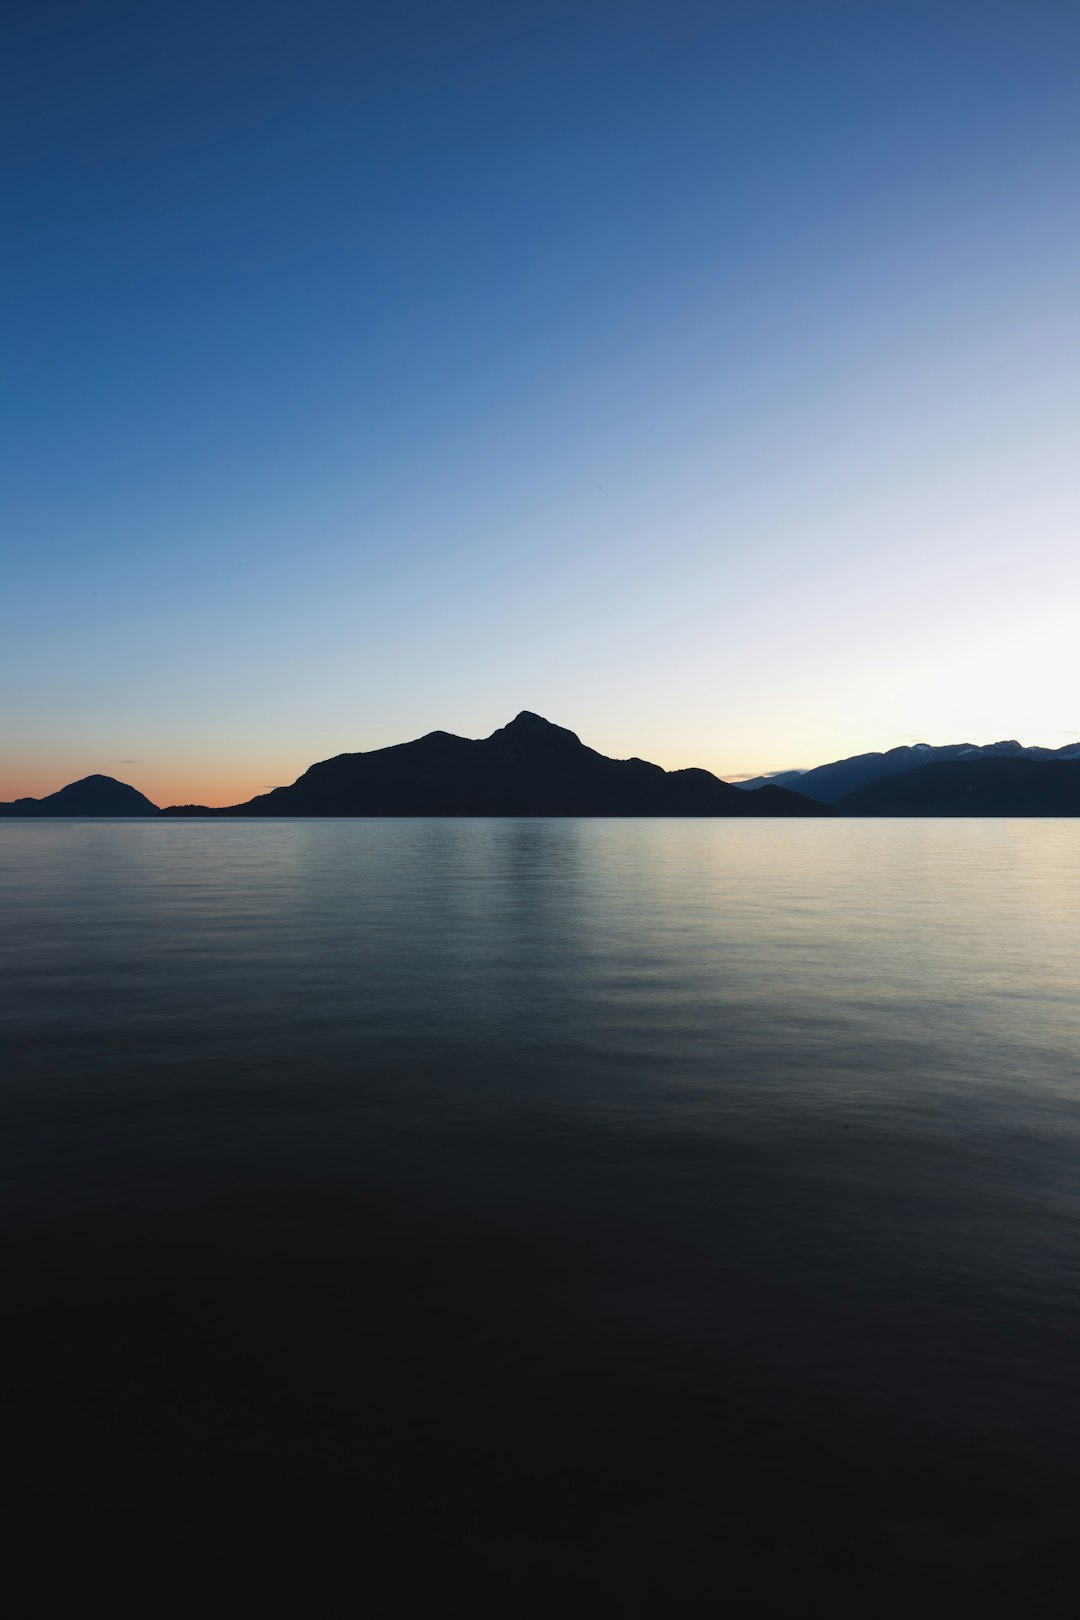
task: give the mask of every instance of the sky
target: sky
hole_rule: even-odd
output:
[[[832,0],[415,3],[35,1],[0,25],[4,222],[0,311],[0,798],[45,793],[94,770],[131,782],[158,802],[232,803],[295,777],[314,760],[444,730],[481,737],[528,707],[606,753],[747,776],[918,740],[1060,744],[1080,736],[1080,9],[1070,0]]]

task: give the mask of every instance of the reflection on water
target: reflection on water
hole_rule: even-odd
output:
[[[816,1579],[836,1582],[838,1535],[866,1580],[901,1590],[925,1552],[893,1556],[896,1525],[932,1522],[941,1566],[974,1580],[964,1535],[943,1525],[962,1498],[1013,1526],[1004,1542],[1030,1562],[1048,1502],[1070,1503],[1080,1325],[1080,885],[1075,822],[477,821],[25,824],[0,827],[4,1181],[12,1270],[5,1297],[23,1350],[26,1387],[14,1425],[18,1495],[61,1517],[91,1471],[120,1515],[145,1498],[196,1524],[216,1576],[266,1558],[267,1524],[280,1540],[280,1578],[350,1613],[373,1555],[355,1520],[360,1513],[380,1547],[419,1524],[444,1558],[484,1556],[475,1591],[505,1614],[525,1603],[515,1581],[550,1597],[570,1563],[601,1609],[628,1557],[646,1557],[632,1588],[671,1601],[670,1519],[683,1524],[681,1568],[707,1603],[718,1536],[728,1569],[758,1567],[763,1535],[790,1547],[812,1503],[829,1505]],[[1016,1575],[1012,1552],[989,1559],[998,1589]]]

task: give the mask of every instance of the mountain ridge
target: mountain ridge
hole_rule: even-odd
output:
[[[1080,758],[1031,758],[1024,755],[1000,755],[974,759],[966,758],[932,762],[916,770],[876,779],[840,797],[836,807],[841,815],[855,817],[1033,817],[1080,815]]]
[[[583,744],[576,733],[525,709],[486,738],[468,739],[443,730],[367,752],[345,752],[312,764],[292,783],[231,806],[173,805],[161,810],[134,787],[102,774],[89,775],[40,799],[28,797],[0,804],[0,818],[36,817],[485,816],[779,816],[784,815],[909,816],[1080,815],[1080,741],[1053,750],[1005,739],[990,744],[906,745],[885,752],[857,755],[803,772],[732,784],[699,767],[670,771],[638,757],[614,760]]]
[[[1001,757],[1024,758],[1036,761],[1067,760],[1080,757],[1080,743],[1070,743],[1057,750],[1021,744],[1013,738],[982,745],[963,743],[936,745],[920,743],[850,756],[803,771],[784,771],[771,776],[760,776],[735,784],[742,791],[756,792],[766,785],[786,786],[820,802],[837,804],[842,797],[874,781],[920,769],[929,764],[961,760],[982,761]]]
[[[484,739],[468,739],[440,730],[374,751],[341,754],[312,765],[290,786],[273,789],[242,804],[212,810],[204,806],[170,806],[161,813],[170,816],[487,816],[682,816],[809,815],[832,814],[830,808],[775,787],[749,797],[705,770],[692,768],[671,772],[638,757],[614,761],[583,744],[577,734],[526,709]]]

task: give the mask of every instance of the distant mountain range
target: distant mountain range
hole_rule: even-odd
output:
[[[437,730],[414,741],[364,753],[344,754],[311,766],[296,782],[221,811],[199,806],[173,806],[162,813],[169,816],[678,816],[817,815],[834,813],[831,808],[781,788],[767,786],[747,795],[703,769],[668,771],[640,759],[612,760],[585,746],[574,733],[526,710],[486,739],[470,740]]]
[[[881,777],[842,796],[836,804],[841,814],[852,816],[1012,817],[1080,815],[1080,758],[1034,759],[1023,755],[1014,757],[995,756],[938,761],[902,774]]]
[[[787,772],[730,785],[703,769],[668,771],[641,759],[613,760],[584,745],[574,733],[526,710],[486,739],[471,740],[438,730],[413,741],[368,752],[343,754],[313,765],[293,783],[221,810],[190,804],[161,810],[134,788],[104,775],[89,776],[43,798],[0,803],[0,817],[81,817],[626,816],[630,817],[807,816],[1080,816],[1080,741],[1055,750],[1006,741],[983,746],[918,744],[839,760],[804,772]]]
[[[159,815],[158,807],[134,788],[103,775],[92,775],[68,785],[40,800],[31,797],[0,803],[0,817],[142,817]]]
[[[821,802],[837,805],[859,789],[888,777],[905,775],[933,764],[954,763],[962,766],[1000,759],[1024,759],[1037,763],[1080,761],[1080,741],[1055,750],[1039,747],[1025,747],[1013,739],[980,746],[967,743],[933,746],[923,743],[849,757],[805,771],[787,771],[754,778],[737,784],[742,790],[755,792],[766,786],[786,787]],[[974,791],[976,799],[982,790],[990,791],[991,780],[988,776]],[[1010,812],[989,809],[970,813],[1001,814]],[[1054,814],[1062,812],[1048,810],[1040,813]]]

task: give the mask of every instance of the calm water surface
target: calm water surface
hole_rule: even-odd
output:
[[[38,823],[0,825],[0,1039],[3,1045],[4,1337],[14,1352],[5,1479],[9,1512],[38,1570],[74,1559],[82,1578],[137,1611],[229,1612],[275,1598],[306,1614],[433,1614],[460,1600],[486,1614],[802,1613],[808,1597],[899,1614],[932,1597],[1037,1614],[1073,1613],[1080,1413],[1080,824],[1069,822],[430,821]]]

